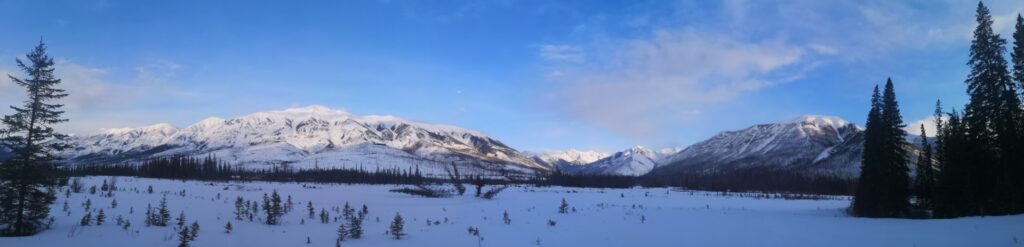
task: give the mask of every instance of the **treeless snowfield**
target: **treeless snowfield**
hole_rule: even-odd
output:
[[[363,225],[363,239],[346,239],[341,246],[801,246],[1024,246],[1024,215],[937,220],[871,219],[849,217],[842,212],[849,204],[848,199],[806,200],[758,199],[734,196],[723,196],[715,192],[673,191],[665,188],[645,189],[587,189],[552,187],[511,187],[491,201],[473,197],[471,186],[465,196],[450,198],[425,198],[388,192],[399,185],[345,185],[341,184],[206,182],[117,177],[118,189],[111,198],[89,193],[89,186],[99,186],[106,177],[83,178],[86,190],[66,198],[62,190],[50,214],[56,217],[52,228],[32,237],[0,238],[0,246],[178,246],[173,218],[167,227],[145,226],[144,220],[147,204],[157,205],[166,194],[172,218],[184,211],[189,223],[198,221],[201,230],[191,246],[307,246],[307,237],[311,242],[308,246],[335,246],[336,229],[342,222],[319,223],[320,208],[328,209],[332,219],[340,214],[330,209],[349,203],[358,210],[365,204],[370,211]],[[276,190],[285,198],[290,195],[295,203],[292,211],[284,215],[280,225],[266,225],[258,221],[235,220],[234,201],[239,195],[247,200],[262,201],[263,194]],[[91,200],[94,217],[102,207],[107,217],[103,225],[78,226],[85,212],[82,202]],[[396,212],[404,217],[407,236],[398,241],[385,234]],[[115,224],[118,215],[132,223],[126,231]],[[572,209],[566,214],[559,214],[558,208],[563,197]],[[310,200],[318,215],[309,219],[306,205]],[[230,221],[234,230],[230,234],[224,233],[224,225]],[[470,227],[479,228],[479,237],[467,233]],[[507,210],[512,224],[504,224],[503,213]],[[153,185],[154,193],[145,193],[148,185]],[[440,225],[428,225],[426,220],[439,221]],[[62,210],[66,200],[71,214]],[[117,199],[118,207],[111,208],[112,199]]]

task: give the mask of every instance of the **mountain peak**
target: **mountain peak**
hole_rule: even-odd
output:
[[[139,127],[113,128],[102,128],[97,131],[98,134],[122,134],[135,131],[148,132],[160,132],[167,133],[176,131],[177,129],[170,124],[166,123],[161,123],[152,125]]]
[[[284,110],[281,110],[281,112],[292,113],[348,113],[343,110],[339,109],[332,109],[328,107],[320,105],[308,105],[308,106],[288,108]]]
[[[846,126],[850,124],[848,121],[837,116],[817,115],[804,115],[788,120],[783,123],[789,123],[800,124],[809,123],[813,125],[820,126],[831,126],[835,128],[838,128]]]

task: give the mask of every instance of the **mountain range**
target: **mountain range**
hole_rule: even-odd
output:
[[[209,118],[180,129],[164,124],[135,128],[102,129],[97,134],[72,137],[69,141],[74,148],[61,153],[67,164],[94,164],[143,161],[150,158],[180,155],[211,156],[245,168],[354,168],[371,170],[381,168],[420,169],[427,175],[442,175],[454,163],[464,172],[476,174],[495,174],[509,172],[528,174],[541,174],[559,170],[566,173],[639,176],[648,174],[699,173],[725,172],[747,168],[767,168],[813,175],[825,175],[852,178],[859,174],[863,137],[863,129],[838,117],[810,115],[776,123],[761,124],[734,131],[726,131],[685,148],[654,151],[640,146],[614,153],[574,150],[537,153],[521,152],[481,132],[453,126],[417,122],[390,116],[357,116],[344,111],[318,106],[310,106],[276,111],[260,112],[230,119]]]
[[[373,170],[379,168],[411,169],[414,165],[428,175],[440,175],[454,163],[467,173],[483,174],[505,172],[532,173],[552,171],[553,167],[535,160],[481,132],[452,126],[422,123],[389,116],[360,116],[320,106],[308,106],[277,111],[259,112],[231,119],[209,118],[180,129],[165,123],[137,128],[102,129],[97,134],[72,138],[68,141],[74,148],[61,153],[67,163],[84,164],[97,163],[136,162],[151,158],[180,155],[201,156],[212,156],[235,165],[247,168],[298,168],[331,167]]]

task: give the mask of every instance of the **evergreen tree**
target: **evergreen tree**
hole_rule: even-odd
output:
[[[150,226],[154,224],[156,222],[152,219],[154,219],[151,204],[147,204],[147,210],[145,214],[145,220],[144,222],[146,226]]]
[[[232,232],[233,228],[233,227],[230,221],[229,222],[228,221],[224,227],[225,231],[226,234],[230,234]]]
[[[242,220],[243,215],[246,213],[245,207],[245,203],[242,197],[238,196],[240,197],[236,197],[235,203],[235,216],[236,220]]]
[[[80,225],[85,226],[90,225],[92,221],[92,216],[91,212],[87,212],[86,215],[84,215],[80,222]]]
[[[192,238],[191,238],[189,229],[182,227],[178,233],[179,244],[178,247],[188,247],[190,242]]]
[[[558,212],[562,214],[564,214],[568,212],[568,208],[569,206],[567,202],[563,197],[562,199],[559,208]]]
[[[389,231],[392,236],[396,239],[399,239],[406,234],[403,233],[404,224],[403,220],[400,215],[397,212],[390,226]]]
[[[308,201],[307,203],[308,217],[311,219],[313,219],[315,214],[315,209],[312,204],[311,201]]]
[[[1013,47],[1011,53],[1012,70],[1013,78],[1016,82],[1020,84],[1019,86],[1024,87],[1024,18],[1019,13],[1016,20],[1015,31],[1013,34]]]
[[[935,199],[932,204],[934,216],[944,218],[960,216],[970,211],[970,202],[974,201],[972,192],[974,191],[970,182],[972,169],[969,155],[962,151],[970,149],[966,125],[961,120],[960,114],[954,109],[950,114],[941,132],[943,142],[940,148],[942,169],[939,171]]]
[[[867,114],[867,120],[864,125],[864,146],[860,163],[860,176],[858,177],[857,188],[854,194],[852,211],[854,215],[876,217],[884,215],[882,204],[882,195],[886,185],[882,183],[883,162],[882,153],[883,132],[882,113],[882,94],[879,90],[879,86],[877,84],[871,92],[871,107]]]
[[[511,222],[510,216],[506,209],[503,214],[503,222],[507,225],[509,225]]]
[[[874,88],[864,135],[864,147],[862,159],[861,174],[855,194],[852,210],[855,215],[869,217],[896,217],[904,215],[907,211],[910,188],[908,172],[904,125],[900,114],[893,84],[890,78],[886,83],[883,94],[879,94],[878,87]]]
[[[1007,161],[1009,165],[1008,174],[1010,181],[1009,185],[1015,189],[1011,189],[1013,193],[1011,213],[1019,213],[1024,212],[1024,190],[1019,188],[1024,188],[1024,153],[1024,144],[1017,141],[1010,151],[1015,156],[1007,157],[1011,160]],[[1014,35],[1014,44],[1012,54],[1013,72],[1014,78],[1017,83],[1017,88],[1024,96],[1024,17],[1018,15]],[[1018,141],[1024,141],[1024,112],[1017,111],[1016,127],[1018,128],[1016,137]],[[1014,140],[1008,140],[1005,142],[1010,142]]]
[[[101,225],[105,222],[105,218],[106,218],[103,208],[102,210],[101,208],[96,216],[96,225]]]
[[[362,235],[363,231],[361,226],[362,222],[363,219],[362,219],[358,217],[350,217],[348,218],[349,224],[349,236],[353,239],[360,239]]]
[[[932,148],[933,154],[933,158],[934,166],[936,171],[941,170],[942,165],[944,160],[943,156],[944,152],[942,151],[945,137],[944,130],[945,132],[945,123],[944,118],[945,116],[942,110],[942,105],[941,100],[937,100],[934,111],[933,116],[935,123],[935,127],[936,131],[934,140]],[[936,174],[934,179],[938,180],[938,175]]]
[[[164,196],[161,201],[155,217],[154,225],[161,226],[166,226],[168,222],[171,218],[170,214],[170,210],[167,208],[166,201],[166,196]]]
[[[978,25],[974,32],[968,64],[971,70],[966,81],[970,101],[967,105],[963,119],[968,131],[970,149],[964,150],[972,162],[970,180],[973,198],[970,214],[998,214],[1011,212],[1013,194],[1015,194],[1013,178],[1010,174],[1023,162],[1021,152],[1024,140],[1020,136],[1020,100],[1017,94],[1017,85],[1012,82],[1010,73],[1007,68],[1007,62],[1003,56],[1006,41],[993,31],[992,26],[993,21],[988,9],[980,2],[977,9],[977,19]]]
[[[191,225],[190,234],[190,240],[195,240],[198,236],[198,235],[200,228],[198,221],[194,221]]]
[[[343,217],[347,220],[353,218],[354,214],[354,209],[351,208],[348,202],[346,202],[342,210]]]
[[[883,128],[885,131],[883,146],[883,152],[885,160],[884,173],[885,181],[882,182],[887,185],[883,202],[888,216],[897,217],[906,213],[909,206],[908,198],[911,196],[911,185],[909,180],[908,159],[906,137],[905,125],[901,116],[892,81],[888,79],[883,92],[882,104],[883,110],[881,119],[884,124]]]
[[[0,235],[21,236],[32,235],[42,230],[46,224],[50,206],[56,200],[55,189],[60,179],[54,171],[54,152],[68,148],[63,141],[67,135],[57,133],[52,126],[68,120],[61,118],[63,105],[52,102],[67,96],[64,90],[56,87],[62,81],[54,76],[54,63],[52,58],[46,54],[46,46],[41,42],[26,56],[28,60],[27,64],[20,59],[15,60],[18,67],[28,75],[24,78],[8,76],[15,84],[25,89],[27,98],[22,106],[11,106],[13,114],[3,116],[0,132],[0,148],[10,150],[13,156],[0,164],[0,228]]]
[[[935,182],[932,148],[931,144],[928,140],[924,125],[922,123],[920,136],[921,140],[921,150],[918,156],[918,160],[916,166],[915,191],[917,202],[917,206],[921,208],[929,208],[933,192],[933,186]]]
[[[344,223],[342,224],[340,224],[337,230],[337,242],[344,241],[348,236],[349,232]]]
[[[180,229],[181,228],[185,227],[186,218],[183,211],[182,211],[176,219],[177,225]]]

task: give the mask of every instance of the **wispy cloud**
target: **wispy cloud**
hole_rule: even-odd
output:
[[[560,44],[562,45],[551,44],[539,45],[539,54],[543,59],[554,62],[582,62],[584,58],[582,48],[575,46]]]
[[[556,82],[557,88],[551,98],[565,113],[639,140],[647,140],[666,124],[683,122],[700,115],[706,106],[729,101],[744,93],[761,89],[786,80],[800,70],[805,50],[776,40],[746,42],[728,36],[689,29],[679,30],[660,30],[647,37],[619,42],[594,44],[587,47],[587,51],[593,51],[576,63],[566,63],[553,67],[548,78]]]
[[[907,134],[915,136],[920,135],[922,127],[923,126],[927,136],[932,137],[936,136],[937,131],[936,120],[935,116],[931,116],[926,118],[918,120],[908,123],[906,128]],[[949,119],[947,117],[943,117],[944,121]]]
[[[155,119],[153,115],[145,112],[135,111],[133,107],[142,103],[165,100],[180,100],[189,98],[192,94],[175,86],[170,82],[180,65],[167,61],[161,61],[136,68],[133,76],[123,80],[114,80],[109,69],[83,65],[67,59],[60,58],[55,61],[55,75],[63,81],[59,86],[67,91],[69,96],[58,101],[64,105],[68,116],[74,120],[59,126],[60,130],[72,133],[90,133],[100,128],[119,126],[134,126],[152,124],[149,119]],[[20,78],[23,74],[12,68],[0,68],[0,72],[5,76],[0,82],[0,105],[18,105],[25,98],[23,89],[9,81],[6,76],[11,75]]]

